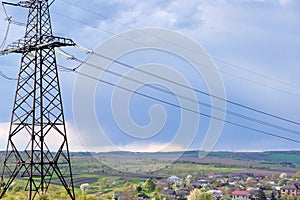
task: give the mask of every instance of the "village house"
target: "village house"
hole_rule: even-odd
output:
[[[300,196],[300,188],[296,187],[298,186],[294,184],[289,184],[291,185],[286,185],[281,188],[280,192],[281,196],[284,196],[285,194],[290,195],[296,196]]]
[[[223,191],[222,193],[222,190],[214,189],[212,189],[207,192],[210,193],[214,199],[221,199]]]
[[[182,199],[186,197],[190,194],[190,191],[186,189],[180,188],[182,189],[179,189],[175,190],[176,196],[178,198]]]
[[[90,187],[89,183],[85,183],[80,185],[80,190],[85,191],[90,188]]]
[[[168,178],[167,177],[167,181],[172,184],[174,184],[181,185],[183,180],[176,176],[172,176]]]
[[[195,182],[191,182],[189,186],[192,188],[190,189],[199,189],[203,186],[200,185],[203,184],[199,181],[193,181]]]
[[[250,193],[247,191],[236,190],[232,192],[232,200],[250,200]]]
[[[168,189],[164,189],[159,192],[164,195],[165,195],[167,199],[175,199],[176,197],[176,195],[175,190],[174,190],[170,188]]]

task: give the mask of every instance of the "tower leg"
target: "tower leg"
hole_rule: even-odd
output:
[[[72,40],[53,36],[52,33],[48,0],[32,0],[25,4],[19,3],[23,7],[29,8],[25,37],[9,46],[12,50],[8,51],[22,54],[21,62],[13,108],[6,152],[3,167],[1,179],[3,190],[1,191],[0,198],[2,198],[8,189],[16,180],[23,179],[26,184],[24,188],[28,193],[28,200],[36,199],[39,196],[47,193],[50,183],[54,181],[61,184],[66,190],[71,200],[75,200],[75,196],[74,189],[70,157],[65,124],[55,53],[55,47],[75,45]]]

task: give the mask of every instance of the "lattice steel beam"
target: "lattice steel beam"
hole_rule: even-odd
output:
[[[25,190],[28,191],[28,199],[32,200],[41,195],[46,193],[51,182],[54,176],[63,185],[71,199],[75,199],[70,157],[69,153],[63,109],[55,54],[55,47],[68,46],[73,46],[76,44],[70,39],[53,36],[51,24],[48,0],[33,0],[16,3],[6,3],[12,5],[24,7],[29,9],[25,37],[8,46],[5,50],[1,51],[0,55],[11,53],[22,53],[21,63],[13,109],[6,152],[1,179],[3,189],[0,198],[2,198],[13,182],[18,178],[24,179],[26,182]]]

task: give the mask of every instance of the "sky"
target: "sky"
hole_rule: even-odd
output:
[[[296,0],[264,0],[164,1],[160,0],[146,1],[117,0],[103,1],[90,0],[85,3],[78,0],[58,0],[50,7],[54,35],[71,38],[78,44],[95,52],[107,56],[112,56],[120,61],[135,67],[211,94],[223,97],[228,100],[299,123],[300,119],[300,81],[298,77],[300,73],[300,2]],[[218,102],[208,96],[162,81],[117,64],[73,48],[64,48],[66,52],[99,67],[103,67],[123,75],[120,77],[90,69],[85,63],[77,70],[122,87],[131,88],[138,93],[125,91],[117,87],[84,78],[74,73],[60,71],[60,80],[69,140],[71,151],[102,151],[119,150],[142,151],[220,150],[227,151],[299,150],[299,143],[264,134],[265,132],[300,141],[299,125],[280,120],[227,103]],[[5,149],[14,96],[17,81],[9,81],[0,77],[0,149]],[[20,59],[20,55],[6,55],[0,57],[0,70],[9,77],[17,77]],[[17,21],[26,22],[26,9],[9,7],[7,12]],[[24,35],[24,27],[13,25],[10,29],[7,45]],[[273,128],[229,114],[235,113],[288,129],[294,133]],[[224,117],[224,120],[259,130],[259,132],[214,120],[204,115]],[[69,68],[74,68],[80,64],[57,55],[58,63]],[[3,27],[0,36],[1,43],[7,26],[3,11],[0,11],[0,26]],[[203,105],[203,103],[220,106],[228,111],[226,115]],[[144,84],[133,84],[125,77],[133,77]],[[188,102],[183,97],[193,98],[194,102]],[[137,93],[148,94],[153,100]],[[167,104],[153,99],[163,100],[173,105]],[[147,85],[155,86],[161,90],[156,90]],[[191,112],[181,107],[190,109],[198,112]]]

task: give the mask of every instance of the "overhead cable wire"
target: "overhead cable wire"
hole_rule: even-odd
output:
[[[61,65],[58,65],[58,66],[67,70],[78,74],[94,80],[96,81],[105,83],[105,84],[125,90],[149,99],[150,99],[175,107],[194,113],[208,118],[213,119],[224,122],[225,123],[236,126],[266,135],[278,138],[292,142],[299,143],[300,143],[300,140],[298,140],[280,135],[275,134],[265,131],[254,128],[240,124],[227,120],[226,120],[197,111],[187,108],[181,106],[164,100],[133,90],[127,88],[110,82],[102,79],[97,78],[87,74],[69,69]]]
[[[120,77],[133,82],[144,85],[149,88],[157,90],[176,97],[179,97],[188,101],[202,105],[206,107],[213,108],[215,109],[243,119],[257,123],[266,126],[284,131],[297,135],[300,135],[300,132],[292,129],[287,128],[274,124],[267,122],[251,117],[232,111],[223,109],[215,106],[210,105],[210,104],[194,100],[183,95],[179,94],[175,94],[172,92],[166,89],[153,85],[146,84],[145,82],[134,79],[123,75],[117,72],[97,66],[97,65],[81,60],[75,57],[72,59],[82,64],[86,64],[86,65],[95,69],[103,71],[118,77]],[[79,67],[72,69],[72,71],[75,71]],[[187,88],[191,89],[190,87]]]
[[[3,50],[7,41],[8,36],[10,29],[11,24],[14,24],[20,26],[25,26],[26,24],[12,20],[12,17],[8,15],[7,11],[4,4],[2,2],[2,6],[6,17],[5,20],[8,22],[6,30],[4,36],[4,38],[0,46],[0,50]]]
[[[3,11],[4,11],[6,18],[4,19],[11,23],[19,26],[26,26],[26,23],[19,22],[12,19],[12,16],[9,16],[5,6],[6,3],[4,2],[2,2]]]
[[[166,78],[138,68],[135,68],[135,67],[123,62],[116,60],[110,58],[97,53],[93,52],[93,54],[100,56],[103,58],[107,59],[112,62],[114,62],[121,65],[148,75],[150,75],[156,78],[158,78],[162,80],[167,81],[171,83],[182,87],[186,89],[192,90],[201,94],[203,94],[213,98],[217,98],[218,99],[234,105],[265,115],[284,121],[297,125],[300,125],[300,123],[295,121],[294,121],[281,117],[250,107],[246,106],[242,104],[238,103],[225,99],[219,97],[208,93],[198,89],[189,87],[185,85]],[[85,63],[93,67],[98,69],[107,71],[108,72],[110,70],[105,69],[82,60],[80,60],[74,57],[77,61],[81,63],[80,65],[82,65],[82,63]],[[123,76],[121,75],[119,74],[119,76]],[[116,75],[116,72],[112,72],[115,73]],[[76,70],[78,68],[77,66]]]
[[[151,97],[154,100],[162,102],[170,105],[173,106],[187,110],[189,110],[192,112],[197,112],[186,108],[184,108],[175,104],[159,99]],[[257,129],[259,132],[264,133],[270,135],[276,136],[280,138],[285,139],[299,143],[300,141],[288,138],[274,134],[263,131]],[[272,124],[275,125],[273,127],[273,128],[277,128],[288,132],[293,131],[294,131],[295,134],[299,134],[299,132],[279,126]],[[104,56],[103,58],[107,59],[113,62],[120,64],[122,63],[123,66],[129,66],[134,68],[134,67],[122,62],[115,60],[112,59]],[[127,88],[121,87],[121,89],[125,89],[143,96],[145,97],[149,97],[151,96],[146,95],[142,93],[138,93]],[[18,79],[11,78],[5,75],[0,71],[0,75],[5,78],[11,80],[16,80]],[[201,115],[219,120],[218,118],[205,114],[198,112],[197,113]],[[231,114],[247,119],[246,116],[238,114],[239,113],[232,112]],[[225,120],[223,121],[225,122],[233,125],[237,125],[237,123],[232,122]],[[283,120],[284,118],[278,118],[271,114],[267,115]],[[219,99],[219,97],[213,96],[207,93],[205,94],[218,99]],[[103,29],[102,31],[104,31],[110,34],[114,34],[114,33],[107,31]],[[262,124],[265,125],[272,125],[271,123],[266,123]],[[284,120],[285,121],[293,123],[293,121],[289,120]],[[93,53],[96,55],[102,57],[103,55]],[[198,92],[195,88],[188,88]],[[250,127],[247,128],[248,129],[253,130],[257,130]],[[85,23],[80,20],[75,20],[81,23]],[[77,73],[81,73],[75,70],[74,69],[73,72]],[[112,83],[109,84],[118,87],[120,87]],[[225,101],[229,103],[233,103],[232,102],[222,99]],[[258,113],[265,114],[266,114],[266,113],[262,111]],[[256,120],[256,119],[249,117],[248,119]],[[240,125],[238,126],[242,127],[246,127],[248,126]],[[255,109],[249,109],[257,112],[257,110]],[[204,94],[206,93],[202,91],[200,93]],[[243,107],[248,109],[251,107]],[[298,122],[294,124],[300,125]],[[98,79],[98,81],[104,82],[103,81]],[[77,61],[82,62],[84,61],[77,60]],[[139,68],[135,68],[136,71]],[[233,65],[229,63],[228,63],[226,64]],[[68,16],[64,15],[62,15],[66,17]],[[173,80],[168,80],[169,82]],[[86,23],[86,25],[90,25]],[[66,69],[66,71],[70,71],[68,70]],[[156,74],[151,74],[154,75]],[[159,77],[162,78],[164,77]]]
[[[233,77],[242,79],[250,82],[251,83],[255,83],[253,84],[258,85],[273,89],[286,94],[294,96],[298,98],[300,98],[300,95],[280,89],[275,87],[271,87],[271,86],[266,84],[262,84],[259,82],[255,81],[245,78],[242,76],[234,75]],[[99,29],[101,31],[114,36],[117,34],[110,31],[108,31],[100,27],[95,27],[83,21],[79,20],[75,18],[58,12],[54,11],[53,12],[68,19],[70,19],[81,24],[86,25],[93,28],[97,30]],[[142,44],[132,39],[126,38],[124,36],[124,39],[137,44]],[[285,84],[288,85],[291,87],[293,87],[300,90],[300,86],[298,89],[297,86],[292,86],[287,83]],[[225,70],[219,70],[223,72],[223,73],[227,73],[228,75],[232,76],[231,73],[225,72],[223,71]],[[193,61],[194,62],[202,65],[204,64],[200,63]],[[140,30],[139,30],[137,31],[142,31]],[[277,81],[275,80],[274,80],[272,81]],[[145,34],[147,34],[146,32]],[[150,33],[149,35],[151,35]],[[263,74],[262,76],[264,76]]]
[[[12,81],[19,80],[17,78],[13,78],[6,75],[0,70],[0,76],[5,79],[8,80]]]
[[[296,88],[300,90],[300,86],[288,83],[278,79],[253,71],[227,61],[226,61],[223,59],[215,57],[212,56],[211,58],[222,63],[230,66],[253,74],[257,76],[277,82],[287,86]],[[74,2],[67,0],[62,0],[62,1],[80,9],[95,15],[102,18],[107,19],[115,23],[123,26],[127,28],[133,29],[137,29],[137,28],[124,23],[110,17],[104,15],[92,10],[79,5],[74,3]],[[144,34],[155,38],[165,42],[170,43],[177,46],[179,45],[179,47],[196,53],[203,54],[204,56],[203,52],[196,51],[191,49],[189,49],[171,41],[155,36],[149,33],[145,32],[141,30],[137,30]]]
[[[79,23],[86,25],[93,28],[98,29],[106,33],[111,35],[115,35],[115,33],[108,31],[99,27],[95,27],[88,23],[73,17],[67,15],[56,11],[51,11],[56,14],[72,20]]]
[[[3,3],[2,4],[2,5],[4,12],[6,16],[6,19],[8,22],[6,30],[4,37],[4,38],[1,44],[0,49],[3,50],[6,43],[7,38],[9,33],[11,22],[11,17],[9,17],[5,7]]]
[[[227,76],[234,77],[241,80],[247,81],[255,85],[259,86],[263,86],[267,88],[269,88],[273,90],[276,90],[283,93],[294,96],[300,98],[300,94],[291,93],[291,92],[284,90],[276,88],[278,87],[271,86],[271,85],[266,83],[260,82],[255,81],[248,78],[245,78],[236,74],[224,71],[225,70],[220,70],[221,73]]]
[[[0,50],[3,50],[5,46],[8,36],[10,28],[11,22],[8,22],[5,34],[2,42],[0,46]]]
[[[282,117],[263,111],[257,109],[252,107],[241,104],[231,100],[225,99],[220,97],[198,89],[189,87],[183,84],[179,83],[175,81],[159,75],[149,72],[139,68],[137,68],[124,62],[119,61],[103,55],[93,52],[92,54],[110,61],[117,64],[121,65],[130,69],[134,69],[135,70],[160,79],[171,83],[182,87],[189,90],[192,90],[198,93],[223,101],[242,108],[265,115],[275,118],[279,120],[288,122],[296,125],[300,125],[300,122],[298,122],[288,119]]]

